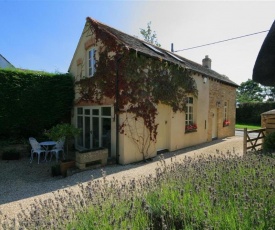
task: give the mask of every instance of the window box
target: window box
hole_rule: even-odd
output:
[[[223,125],[223,127],[229,126],[230,125],[230,121],[228,120],[224,120]]]
[[[193,124],[186,125],[185,129],[185,133],[194,132],[198,131],[197,130],[197,126],[195,123]]]

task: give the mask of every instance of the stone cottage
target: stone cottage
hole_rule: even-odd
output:
[[[76,93],[74,108],[72,115],[72,123],[82,129],[82,133],[76,141],[76,148],[81,149],[90,149],[102,147],[109,149],[109,157],[116,159],[117,163],[126,164],[142,160],[156,156],[159,152],[171,151],[211,141],[218,138],[233,136],[235,131],[236,89],[238,85],[225,76],[218,73],[211,69],[211,59],[206,55],[201,64],[196,63],[174,53],[148,43],[133,36],[124,33],[88,17],[70,65],[69,71],[75,78],[75,89]]]

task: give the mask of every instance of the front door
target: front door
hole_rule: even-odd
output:
[[[87,107],[79,107],[76,109],[77,115],[77,128],[80,128],[82,131],[77,140],[77,149],[91,149],[95,148],[104,147],[109,149],[109,157],[111,154],[111,107],[95,106],[91,106]]]

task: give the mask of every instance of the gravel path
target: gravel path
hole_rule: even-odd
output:
[[[24,209],[32,203],[34,199],[45,199],[53,197],[53,192],[63,188],[70,187],[74,189],[78,188],[77,184],[89,182],[92,178],[97,179],[102,178],[102,169],[97,169],[84,171],[65,178],[61,177],[51,177],[50,172],[51,166],[55,162],[38,164],[34,162],[30,165],[29,159],[25,158],[18,161],[0,161],[0,167],[1,171],[0,176],[0,212],[14,218],[20,209],[20,205],[22,205]],[[217,154],[217,150],[224,153],[229,152],[238,154],[242,154],[243,142],[243,138],[235,136],[217,140],[211,142],[163,154],[167,161],[168,159],[177,154],[177,159],[183,158],[186,156],[197,156],[201,154],[207,155],[210,154]],[[140,177],[144,175],[154,174],[159,157],[157,157],[146,163],[142,162],[128,165],[114,165],[103,167],[108,179],[114,177],[119,180],[124,179],[128,179]]]

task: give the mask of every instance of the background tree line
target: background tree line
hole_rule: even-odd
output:
[[[237,90],[237,103],[239,104],[243,103],[256,102],[260,102],[271,101],[269,102],[275,101],[275,87],[266,86],[262,86],[262,85],[250,79],[249,78],[246,82],[242,82],[238,89]]]
[[[241,83],[237,91],[237,100],[236,119],[236,123],[242,124],[261,125],[261,114],[270,110],[275,109],[275,87],[264,86],[250,79],[245,82]]]

